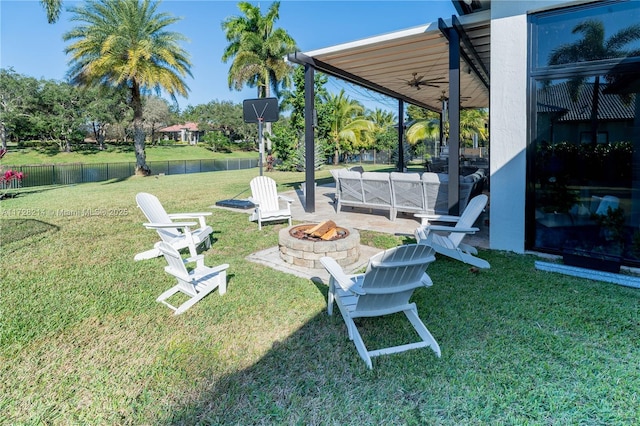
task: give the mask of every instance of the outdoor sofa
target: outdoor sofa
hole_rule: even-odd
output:
[[[448,174],[428,172],[420,173],[378,172],[361,172],[344,169],[335,169],[331,172],[336,183],[336,209],[339,214],[343,206],[360,207],[385,210],[389,211],[390,220],[395,220],[398,212],[410,213],[449,214],[448,207]],[[473,173],[460,178],[460,211],[464,210],[470,198],[482,192],[486,181],[486,177],[483,169],[479,169]]]

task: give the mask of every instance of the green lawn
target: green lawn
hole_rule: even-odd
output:
[[[209,208],[218,200],[242,193],[258,169],[142,178],[59,187],[24,189],[17,197],[1,201],[1,256],[0,403],[2,424],[151,424],[408,424],[626,425],[640,422],[640,302],[638,290],[538,271],[534,267],[535,256],[483,250],[481,254],[493,267],[474,275],[466,265],[441,257],[429,267],[434,286],[417,290],[414,297],[421,317],[442,348],[442,357],[437,359],[429,348],[374,359],[374,370],[368,370],[348,338],[342,317],[326,315],[326,287],[246,260],[246,255],[277,245],[278,230],[287,224],[266,224],[260,232],[244,213]],[[142,228],[143,215],[135,206],[134,195],[142,190],[157,195],[169,211],[214,211],[208,222],[213,227],[215,240],[204,254],[207,265],[229,263],[227,295],[212,293],[180,317],[154,299],[174,283],[164,271],[163,258],[134,263],[133,256],[156,243],[156,233]],[[373,347],[401,337],[411,338],[412,328],[399,316],[361,321],[364,338]],[[411,240],[370,232],[361,232],[363,243],[385,249]],[[283,192],[304,179],[304,173],[272,173]],[[329,180],[329,171],[320,171],[317,178]]]
[[[75,163],[99,163],[136,162],[133,146],[111,147],[104,151],[100,151],[94,148],[75,151],[69,153],[61,152],[56,145],[43,148],[16,148],[10,146],[8,152],[2,159],[3,165],[12,166],[42,164]],[[232,153],[225,153],[213,152],[202,145],[193,146],[179,145],[168,145],[166,146],[147,146],[145,150],[147,157],[147,161],[163,161],[176,160],[233,158],[258,158],[258,152],[236,151]]]

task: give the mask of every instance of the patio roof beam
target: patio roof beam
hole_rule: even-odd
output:
[[[489,83],[482,73],[480,72],[464,49],[459,49],[459,54],[474,73],[486,88],[489,89]],[[458,42],[464,39],[456,27],[448,27],[445,21],[441,17],[438,20],[438,26],[444,36],[451,43],[451,39],[452,35],[450,31],[455,30]],[[484,70],[485,68],[482,61],[469,40],[469,45],[464,46],[474,52],[476,58]],[[452,18],[452,22],[456,22],[460,24],[455,15]],[[463,29],[462,34],[466,35]],[[462,29],[461,24],[459,29]],[[487,71],[486,75],[489,75]]]
[[[296,52],[287,56],[288,61],[302,65],[308,64],[312,66],[317,70],[324,73],[344,80],[358,85],[387,96],[404,101],[422,108],[435,112],[439,112],[431,106],[406,96],[382,86],[333,66],[324,62],[305,55],[300,52]]]
[[[489,88],[490,74],[484,63],[480,57],[472,42],[463,27],[458,18],[454,15],[452,18],[452,25],[458,34],[460,40],[467,50],[471,53],[482,70],[484,75],[481,74],[474,63],[468,60],[466,55],[463,50],[460,54],[463,54],[468,65],[471,67],[488,90]]]

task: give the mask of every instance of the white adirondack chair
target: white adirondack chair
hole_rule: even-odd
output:
[[[142,225],[146,228],[156,230],[162,241],[167,243],[177,250],[188,248],[191,256],[197,256],[196,247],[204,243],[207,249],[211,245],[210,236],[213,231],[211,227],[206,225],[205,216],[211,215],[211,212],[168,214],[163,207],[158,198],[151,194],[147,193],[137,193],[136,198],[137,204],[149,222]],[[154,258],[162,255],[156,246],[153,249],[136,254],[134,260],[141,260]],[[199,225],[199,229],[195,227]]]
[[[276,183],[272,178],[265,176],[259,176],[251,179],[250,186],[253,195],[249,199],[256,207],[249,220],[258,222],[259,230],[262,226],[262,222],[271,221],[287,220],[290,226],[292,222],[291,205],[293,199],[277,193]],[[284,201],[283,206],[279,201]]]
[[[465,236],[479,231],[479,228],[473,227],[475,222],[487,204],[488,198],[486,195],[482,194],[473,198],[466,207],[461,216],[435,215],[420,215],[427,220],[427,224],[416,228],[415,235],[418,243],[427,245],[433,248],[436,252],[474,266],[485,269],[490,268],[490,264],[485,260],[475,257],[478,253],[476,248],[462,242]],[[428,220],[442,222],[455,222],[455,226],[432,225],[428,224]]]
[[[359,354],[369,368],[372,368],[371,357],[387,354],[396,353],[418,348],[429,347],[440,357],[440,347],[419,317],[415,303],[408,302],[416,288],[432,286],[432,281],[425,271],[429,264],[435,260],[433,249],[425,245],[411,244],[393,248],[380,253],[370,259],[365,274],[347,275],[336,261],[330,257],[321,257],[321,262],[330,275],[328,298],[328,313],[332,316],[334,300],[337,304],[347,327],[349,338],[353,340]],[[381,316],[400,312],[404,313],[422,339],[417,342],[373,350],[368,350],[354,322],[355,318]]]
[[[166,305],[174,311],[174,315],[178,315],[183,313],[212,291],[218,288],[221,296],[226,293],[226,270],[230,265],[224,264],[214,267],[208,267],[204,265],[204,256],[200,255],[183,260],[178,251],[171,245],[163,241],[156,243],[157,248],[164,256],[168,263],[168,266],[164,268],[167,273],[177,278],[177,284],[163,293],[155,300]],[[179,292],[189,296],[189,299],[177,307],[171,304],[166,300]],[[186,263],[190,263],[195,261],[196,267],[189,272],[186,267]]]

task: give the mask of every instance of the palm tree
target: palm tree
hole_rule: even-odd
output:
[[[406,137],[408,143],[414,145],[418,142],[427,139],[436,139],[439,137],[440,129],[440,115],[432,111],[431,111],[411,105],[408,108],[408,114],[411,120],[414,121],[407,130]]]
[[[397,124],[397,117],[391,112],[377,108],[373,111],[367,111],[366,118],[373,122],[376,127],[376,131],[385,131],[389,128]]]
[[[62,4],[62,0],[41,0],[41,3],[45,10],[47,14],[48,23],[52,24],[56,22],[59,17],[61,9]]]
[[[417,142],[427,139],[437,139],[439,135],[439,126],[440,122],[436,119],[422,119],[412,124],[407,131],[406,136],[407,142],[414,146]]]
[[[339,156],[341,151],[348,151],[357,147],[362,143],[368,132],[372,132],[376,129],[373,122],[363,117],[364,108],[359,102],[350,99],[345,93],[342,89],[338,95],[328,94],[326,101],[329,111],[328,115],[330,122],[330,139],[329,143],[333,145],[334,155],[334,165],[339,164]]]
[[[238,7],[245,16],[234,16],[223,21],[222,28],[226,33],[226,37],[229,44],[224,50],[222,59],[225,63],[232,59],[228,77],[229,88],[241,90],[245,84],[251,87],[257,87],[259,98],[271,97],[271,90],[278,97],[280,86],[289,87],[291,83],[291,66],[284,61],[284,57],[289,53],[295,52],[297,48],[295,41],[286,31],[280,28],[274,28],[275,22],[279,17],[279,10],[280,2],[274,2],[269,8],[266,14],[262,15],[259,6],[254,6],[247,2],[239,2]],[[265,128],[267,135],[271,133],[271,123],[266,123]],[[269,151],[272,145],[267,137]]]
[[[632,52],[624,50],[625,46],[640,39],[640,24],[636,24],[623,29],[605,40],[605,28],[603,22],[595,19],[588,19],[576,25],[572,30],[573,34],[579,33],[583,34],[583,38],[573,43],[567,43],[560,46],[551,52],[548,63],[551,66],[589,61],[593,61],[614,58],[620,58],[639,55],[638,51]],[[597,115],[600,91],[600,76],[596,75],[594,81],[591,115],[591,123],[592,143],[597,143],[597,130],[598,124]],[[580,89],[585,82],[586,76],[577,75],[569,81],[569,88],[573,101],[577,100]]]
[[[473,140],[474,134],[477,134],[480,140],[486,141],[488,138],[488,109],[465,109],[460,112],[460,136],[461,140],[467,140],[465,141]]]
[[[187,96],[188,87],[182,79],[187,75],[191,76],[189,56],[177,43],[187,39],[179,33],[167,31],[165,28],[181,19],[157,11],[159,3],[154,3],[149,0],[88,0],[85,5],[72,8],[72,20],[83,23],[62,36],[65,41],[77,40],[64,50],[72,55],[69,74],[72,82],[81,86],[103,85],[128,88],[129,94],[129,103],[133,111],[134,144],[136,157],[136,175],[150,175],[150,170],[146,163],[142,94],[153,89],[158,93],[164,88],[175,101],[175,94]]]

